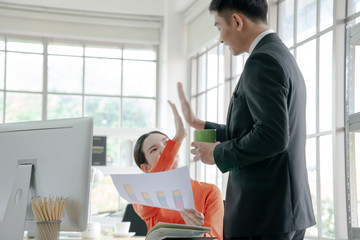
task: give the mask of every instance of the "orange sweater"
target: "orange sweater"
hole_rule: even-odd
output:
[[[211,227],[211,232],[205,236],[210,236],[217,237],[218,240],[221,240],[223,236],[223,223],[224,209],[222,197],[220,190],[216,185],[197,181],[191,179],[195,208],[198,211],[204,215],[204,227]],[[165,222],[182,224],[186,224],[181,215],[178,211],[141,205],[137,204],[133,204],[135,212],[145,221],[148,229],[149,230],[159,222]],[[170,170],[174,162],[177,153],[181,145],[182,144],[169,139],[157,163],[151,168],[150,172],[158,172]]]

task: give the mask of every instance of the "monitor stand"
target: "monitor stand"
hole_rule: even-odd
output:
[[[31,178],[32,168],[33,164],[27,163],[22,164],[20,163],[17,168],[16,176],[3,219],[3,220],[0,226],[0,239],[22,240],[24,235],[25,221],[25,217],[27,208],[28,200],[28,196]]]

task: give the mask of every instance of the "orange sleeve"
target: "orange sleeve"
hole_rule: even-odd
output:
[[[203,226],[207,227],[211,227],[211,231],[207,234],[204,236],[211,237],[217,237],[218,240],[222,240],[223,236],[223,224],[224,210],[224,206],[220,189],[216,186],[214,185],[211,192],[210,193],[206,200],[205,206],[204,219],[204,224]]]
[[[150,170],[151,173],[164,171],[171,170],[171,166],[172,167],[175,160],[177,154],[181,145],[181,142],[177,142],[169,139],[159,159],[155,164]]]
[[[170,170],[173,165],[176,156],[181,145],[181,142],[177,142],[169,139],[159,159],[155,165],[150,169],[150,173],[159,172]],[[144,220],[148,219],[158,214],[160,208],[153,207],[137,204],[133,204],[134,209],[139,216]]]

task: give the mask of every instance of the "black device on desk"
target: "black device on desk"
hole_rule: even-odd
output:
[[[147,232],[147,227],[145,223],[137,214],[134,210],[132,204],[128,204],[126,207],[125,212],[123,218],[123,222],[127,221],[131,223],[129,231],[131,232],[135,232],[136,233],[135,236],[146,236]]]

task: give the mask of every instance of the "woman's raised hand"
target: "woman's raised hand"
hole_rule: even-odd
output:
[[[180,99],[182,112],[185,119],[188,124],[192,127],[196,129],[204,129],[205,125],[205,122],[197,118],[197,116],[193,113],[190,105],[185,96],[182,84],[181,82],[178,82],[177,86],[178,90],[178,94]]]
[[[168,100],[168,102],[173,112],[174,117],[174,121],[176,130],[176,133],[173,139],[174,141],[178,142],[182,142],[185,137],[186,137],[187,133],[186,129],[185,128],[182,120],[179,114],[175,105],[175,104]]]

